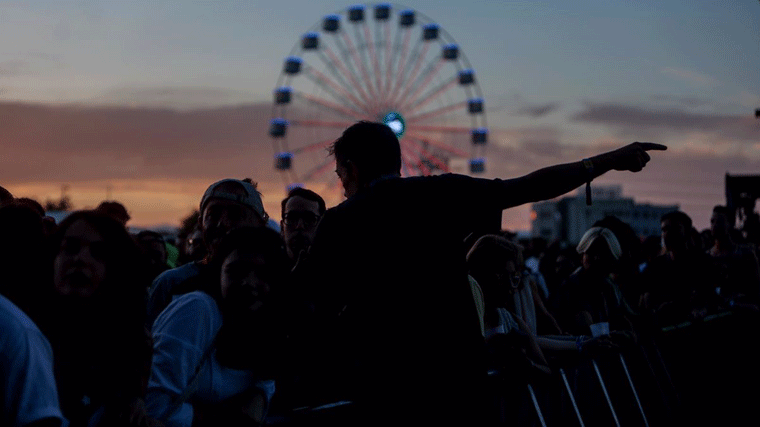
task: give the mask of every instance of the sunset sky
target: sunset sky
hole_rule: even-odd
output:
[[[302,0],[258,1],[72,1],[0,1],[0,184],[15,194],[43,200],[59,197],[64,184],[76,208],[94,206],[107,196],[125,203],[135,226],[176,224],[196,206],[207,184],[224,177],[250,177],[260,182],[267,210],[277,219],[285,185],[273,167],[273,149],[267,130],[272,114],[272,96],[286,58],[303,35],[326,15],[347,9],[351,2]],[[670,150],[658,154],[641,174],[611,172],[594,183],[622,185],[624,194],[642,202],[680,205],[700,229],[708,226],[711,207],[724,202],[724,174],[760,173],[760,122],[753,113],[760,105],[760,3],[756,0],[696,1],[491,1],[407,1],[402,4],[428,16],[456,40],[475,71],[485,101],[489,130],[486,177],[514,177],[551,164],[573,161],[635,141],[666,143]],[[513,229],[529,229],[528,206],[507,211],[504,224]],[[331,193],[332,205],[340,199]]]

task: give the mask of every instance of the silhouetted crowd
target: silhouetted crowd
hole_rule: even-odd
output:
[[[737,212],[721,205],[713,209],[710,229],[699,232],[685,213],[676,210],[661,217],[661,236],[638,236],[628,224],[612,216],[596,222],[577,243],[522,238],[499,227],[503,209],[560,195],[610,170],[641,171],[654,147],[635,144],[576,163],[555,166],[513,180],[486,180],[454,175],[399,178],[398,140],[384,125],[362,122],[351,127],[330,147],[348,200],[328,211],[321,196],[306,188],[292,188],[281,204],[281,222],[270,220],[253,180],[225,179],[211,184],[200,198],[199,215],[175,238],[155,231],[127,232],[128,210],[118,202],[108,200],[94,209],[71,212],[57,224],[35,200],[14,197],[0,186],[0,374],[3,402],[0,425],[68,426],[447,425],[621,425],[740,424],[753,414],[758,375],[755,338],[760,302],[757,213],[742,211],[743,229],[736,229]]]

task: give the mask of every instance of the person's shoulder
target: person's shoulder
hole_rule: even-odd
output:
[[[172,301],[167,308],[167,310],[171,308],[177,310],[192,309],[192,311],[206,311],[216,309],[218,309],[217,303],[212,296],[202,291],[194,291],[188,293],[176,296]]]
[[[153,326],[154,330],[168,329],[172,325],[182,325],[183,328],[192,328],[203,323],[216,323],[214,319],[221,320],[221,312],[214,298],[202,291],[194,291],[175,297],[156,319]]]
[[[150,292],[151,298],[156,298],[156,295],[166,298],[178,284],[185,282],[190,279],[197,277],[201,274],[201,268],[198,262],[192,262],[175,268],[167,270],[158,275],[153,281],[151,285]]]
[[[3,326],[3,331],[15,331],[19,332],[24,331],[32,331],[39,332],[37,325],[17,306],[4,296],[0,295],[0,322]]]
[[[185,280],[188,278],[196,276],[200,273],[200,268],[197,262],[192,262],[167,270],[158,275],[154,281],[155,282],[176,282]]]

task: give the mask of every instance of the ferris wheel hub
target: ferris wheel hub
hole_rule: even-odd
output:
[[[382,122],[392,130],[396,136],[400,139],[404,133],[406,129],[406,124],[405,120],[401,114],[394,111],[389,112],[383,117]]]

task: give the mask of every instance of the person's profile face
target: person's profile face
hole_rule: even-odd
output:
[[[84,220],[79,220],[71,224],[65,233],[54,262],[54,285],[56,292],[60,295],[69,296],[88,297],[93,296],[106,278],[106,268],[107,248],[104,240],[98,232]]]
[[[355,173],[355,166],[352,171],[351,165],[347,166],[342,163],[343,162],[336,161],[336,173],[339,178],[344,189],[344,195],[347,199],[351,197],[358,192],[359,187],[357,178]]]
[[[260,309],[264,304],[271,290],[272,281],[270,271],[262,255],[234,250],[225,259],[222,265],[220,279],[221,293],[226,305],[237,311],[250,312]]]

